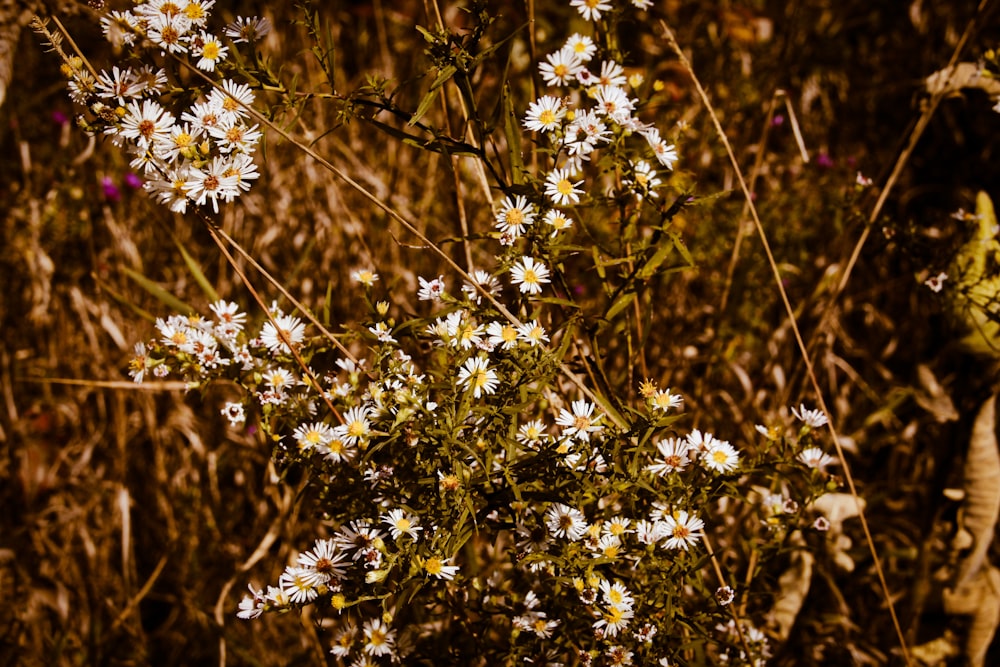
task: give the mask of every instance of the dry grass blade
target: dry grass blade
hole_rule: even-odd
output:
[[[692,80],[705,107],[710,116],[719,138],[723,144],[740,185],[743,194],[749,205],[749,209],[774,278],[774,283],[779,293],[804,364],[806,372],[820,408],[827,418],[827,424],[844,472],[844,476],[858,509],[858,514],[879,580],[883,596],[892,620],[906,664],[912,665],[906,639],[899,621],[877,549],[865,516],[863,507],[847,462],[841,442],[835,429],[806,346],[797,323],[795,313],[782,282],[782,277],[770,247],[767,236],[759,217],[750,192],[732,148],[704,88],[666,23],[661,20],[660,25],[668,42]]]

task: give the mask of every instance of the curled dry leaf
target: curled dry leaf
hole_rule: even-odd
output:
[[[813,571],[814,556],[804,548],[799,548],[792,553],[790,566],[779,578],[779,592],[770,613],[769,624],[774,628],[778,638],[783,642],[787,639],[810,589]],[[800,533],[797,531],[790,536],[791,543],[798,547],[804,547],[804,542]]]
[[[1000,514],[1000,453],[997,449],[996,424],[996,395],[992,395],[981,407],[974,422],[970,444],[963,470],[963,484],[966,494],[962,509],[962,528],[973,535],[973,548],[959,565],[956,588],[960,587],[974,577],[982,567],[993,540],[995,526]]]
[[[918,661],[922,665],[932,666],[945,665],[948,659],[957,657],[962,654],[957,643],[957,637],[951,632],[946,630],[944,635],[928,642],[911,648],[911,657]]]
[[[950,67],[943,68],[927,77],[925,81],[925,87],[928,94],[933,95],[949,95],[957,93],[963,89],[979,89],[994,97],[1000,95],[1000,82],[985,74],[977,63],[963,62]]]
[[[948,394],[938,381],[930,367],[921,363],[917,368],[920,389],[915,395],[915,399],[919,406],[931,414],[938,423],[942,423],[958,420],[959,414]]]
[[[859,516],[859,512],[864,510],[866,502],[863,498],[856,498],[850,494],[844,493],[827,493],[815,500],[812,507],[825,516],[830,523],[830,533],[842,533],[844,520]]]
[[[866,502],[863,498],[853,496],[846,493],[828,493],[815,500],[812,507],[826,517],[830,524],[828,535],[829,552],[835,564],[842,569],[849,572],[854,570],[855,564],[849,553],[853,543],[851,539],[843,533],[843,522],[858,515],[865,508]]]
[[[1000,515],[1000,455],[996,433],[996,409],[997,395],[993,394],[981,407],[975,420],[963,472],[964,497],[959,535],[964,535],[971,548],[958,564],[955,587],[943,591],[944,608],[947,613],[972,616],[972,622],[964,644],[964,654],[970,665],[977,667],[985,664],[985,657],[1000,619],[1000,572],[986,560],[994,535],[995,525]],[[963,546],[957,540],[952,546]]]
[[[943,592],[943,601],[945,610],[948,614],[970,616],[972,620],[964,644],[964,653],[970,667],[984,667],[985,659],[997,626],[1000,621],[1000,570],[989,565],[979,570],[974,578],[961,585]]]

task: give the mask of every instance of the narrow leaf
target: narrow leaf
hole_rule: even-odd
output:
[[[188,315],[194,312],[190,306],[175,296],[158,284],[139,273],[124,266],[123,271],[138,284],[144,289],[167,306],[168,308],[181,314]]]

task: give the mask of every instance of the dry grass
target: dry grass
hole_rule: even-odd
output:
[[[314,518],[294,485],[277,486],[268,462],[269,447],[256,433],[228,430],[218,412],[228,389],[221,386],[202,398],[173,389],[140,390],[123,381],[132,343],[153,335],[147,314],[164,315],[168,309],[125,273],[131,268],[200,310],[208,303],[178,251],[180,245],[193,255],[221,296],[249,305],[250,298],[195,216],[176,217],[124,187],[119,202],[103,197],[99,180],[107,175],[120,184],[125,165],[115,151],[51,120],[53,110],[72,115],[53,59],[25,35],[12,90],[0,114],[3,244],[0,250],[0,392],[0,495],[0,588],[9,602],[0,616],[0,658],[11,664],[214,664],[316,664],[326,651],[310,619],[289,615],[246,624],[234,615],[245,581],[273,581],[288,557],[311,539]],[[854,441],[853,462],[910,642],[923,641],[931,628],[934,542],[954,511],[939,493],[956,473],[971,411],[992,379],[945,348],[947,330],[932,299],[913,278],[938,251],[928,230],[952,235],[946,215],[996,175],[988,160],[998,122],[979,98],[946,101],[886,212],[885,225],[914,233],[895,245],[876,232],[842,298],[830,306],[835,270],[846,262],[872,202],[852,196],[855,168],[875,177],[891,163],[908,121],[919,113],[908,104],[922,77],[943,65],[974,7],[932,2],[912,24],[902,10],[874,9],[867,3],[811,3],[771,13],[668,1],[663,14],[710,92],[743,165],[760,164],[756,198],[839,429]],[[786,406],[811,401],[802,366],[758,247],[748,239],[741,247],[726,308],[719,307],[742,207],[736,196],[709,197],[735,188],[733,177],[690,85],[662,42],[645,35],[636,59],[648,64],[676,95],[662,115],[690,121],[674,186],[692,186],[701,198],[681,216],[685,240],[701,266],[651,287],[647,303],[659,322],[642,355],[650,376],[686,395],[689,425],[726,424],[734,443],[751,446],[755,424],[780,418]],[[357,312],[346,277],[356,266],[373,266],[384,276],[381,288],[399,312],[410,312],[417,275],[437,275],[439,263],[382,213],[288,145],[271,136],[261,185],[219,216],[219,224],[291,292],[336,326]],[[292,131],[437,241],[459,236],[461,218],[473,234],[490,228],[492,215],[479,176],[466,162],[398,145],[361,119],[341,126],[331,104],[310,102]],[[891,629],[859,535],[855,533],[853,574],[836,569],[827,553],[806,607],[778,663],[797,664],[883,664],[894,649]],[[419,2],[343,3],[328,11],[338,51],[338,92],[350,90],[371,70],[405,81],[422,74],[421,44],[412,24],[430,24]],[[322,76],[289,20],[288,7],[266,47],[285,78],[319,83]],[[914,402],[918,362],[932,365],[965,417],[958,426],[942,425]],[[788,125],[771,127],[766,146],[759,143],[772,92],[789,90],[813,161],[804,163]],[[621,384],[635,385],[628,349],[608,343],[609,371]],[[538,29],[557,40],[563,11],[538,10]],[[99,49],[93,29],[81,17],[68,24],[86,48]],[[750,19],[771,19],[774,35],[764,42],[744,31]],[[501,69],[487,69],[480,82],[484,104],[494,99]],[[527,40],[520,39],[511,58],[514,76],[530,65]],[[519,6],[497,25],[498,35],[517,28],[525,19]],[[400,104],[416,107],[420,85],[402,90]],[[467,262],[463,243],[446,243],[456,262]],[[490,261],[481,246],[470,245],[473,263]],[[464,16],[449,9],[444,21],[452,26]],[[815,163],[821,153],[832,157],[832,167]],[[257,276],[256,289],[277,298]],[[463,121],[451,103],[453,128]],[[581,290],[595,284],[581,273]]]

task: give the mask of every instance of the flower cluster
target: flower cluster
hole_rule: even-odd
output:
[[[682,397],[646,378],[635,395],[607,396],[571,371],[577,323],[566,312],[564,258],[575,249],[561,242],[584,218],[577,207],[648,207],[666,188],[653,165],[672,170],[678,158],[675,147],[638,116],[641,74],[629,74],[596,39],[577,33],[540,65],[541,78],[559,94],[538,97],[521,119],[552,163],[516,186],[502,182],[493,218],[501,250],[493,270],[471,268],[457,287],[446,275],[419,276],[402,323],[390,293],[342,336],[311,328],[307,312],[286,312],[274,303],[260,324],[227,300],[210,304],[211,318],[184,313],[156,321],[157,338],[138,344],[129,371],[136,383],[154,377],[181,377],[193,388],[224,380],[243,392],[220,410],[234,428],[258,422],[273,444],[273,458],[280,469],[304,471],[324,519],[312,548],[291,558],[272,586],[251,587],[236,613],[245,620],[309,606],[330,619],[330,653],[343,664],[366,665],[425,660],[458,636],[478,654],[503,655],[509,661],[607,665],[672,664],[688,650],[672,638],[694,632],[716,658],[751,659],[733,652],[728,606],[741,594],[723,581],[703,582],[703,562],[719,512],[764,461],[699,427],[682,433],[676,426]],[[73,89],[103,123],[101,131],[133,152],[133,166],[147,170],[149,191],[172,209],[231,201],[258,175],[251,159],[260,134],[247,109],[255,100],[249,87],[227,79],[177,115],[162,106],[163,84],[134,84],[139,72],[114,69],[105,85],[87,81],[80,68]],[[137,46],[139,37],[172,56],[192,53],[205,70],[214,72],[227,51],[194,46],[211,38],[177,3],[148,2],[104,22],[109,36]],[[821,449],[802,446],[786,461],[806,471],[831,464]],[[358,268],[351,276],[368,304],[382,285],[374,268]],[[254,41],[266,27],[258,21],[242,20],[225,31],[234,41]],[[772,514],[797,512],[796,501],[783,491],[764,495]],[[586,20],[603,21],[611,3],[572,0]],[[827,417],[800,405],[803,442]],[[766,654],[766,639],[754,637],[756,654]]]
[[[214,0],[191,0],[180,2],[151,1],[139,3],[129,11],[111,11],[100,22],[107,38],[145,63],[138,67],[114,65],[109,71],[92,72],[79,57],[68,58],[64,66],[72,99],[87,108],[88,116],[78,120],[90,132],[106,134],[130,156],[130,167],[145,174],[145,190],[174,212],[185,212],[189,203],[200,206],[210,203],[217,213],[219,202],[231,202],[249,189],[260,174],[253,158],[262,134],[258,124],[253,124],[249,110],[256,97],[248,84],[222,77],[201,94],[191,94],[197,87],[185,82],[182,95],[175,92],[181,87],[168,76],[182,58],[200,71],[215,74],[227,59],[230,47],[207,29]],[[241,18],[224,29],[225,37],[238,43],[263,38],[270,26],[265,20]]]
[[[420,291],[434,294],[437,310],[407,337],[382,318],[384,337],[365,327],[371,347],[370,359],[339,358],[331,369],[313,368],[326,339],[310,336],[304,321],[273,306],[268,320],[252,330],[234,303],[212,303],[211,318],[178,315],[157,321],[158,338],[139,345],[130,369],[133,378],[181,376],[194,385],[225,377],[246,389],[245,399],[225,405],[222,412],[237,427],[253,412],[277,442],[276,456],[287,465],[309,466],[319,485],[338,499],[329,509],[334,529],[286,567],[275,585],[252,589],[237,612],[241,618],[318,604],[347,618],[332,641],[332,652],[343,659],[402,659],[417,629],[392,619],[412,613],[388,604],[396,590],[412,590],[437,600],[454,580],[506,611],[512,630],[539,643],[517,642],[527,650],[553,644],[555,628],[587,626],[594,643],[578,652],[581,659],[672,655],[669,620],[649,620],[665,594],[654,583],[667,573],[685,571],[705,534],[703,514],[712,504],[711,481],[740,473],[740,455],[731,444],[697,428],[681,437],[669,427],[681,398],[645,380],[640,392],[650,424],[662,424],[636,443],[589,398],[564,399],[537,386],[558,387],[556,364],[544,346],[549,335],[537,320],[516,326],[465,289],[453,298],[444,279],[421,280]],[[475,533],[511,544],[511,549],[490,558],[501,577],[464,570],[463,545],[476,543]],[[421,370],[402,345],[412,339],[417,346],[436,351]],[[573,614],[568,615],[562,581],[574,581]],[[502,291],[494,276],[478,278],[499,295]],[[385,599],[381,614],[362,601]],[[551,608],[563,609],[558,619],[547,615]],[[293,352],[308,364],[300,368]],[[636,471],[645,478],[636,488]]]

